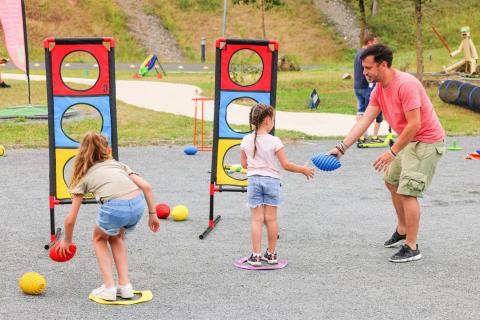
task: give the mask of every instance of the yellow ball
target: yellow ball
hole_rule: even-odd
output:
[[[6,151],[4,147],[5,146],[0,145],[0,156],[4,156]]]
[[[23,292],[27,294],[36,295],[41,294],[44,290],[46,286],[46,281],[44,277],[40,274],[35,272],[27,272],[20,278],[19,283],[20,288]]]
[[[176,205],[172,210],[171,215],[173,220],[178,221],[182,221],[187,219],[188,218],[189,212],[187,207],[183,205]]]

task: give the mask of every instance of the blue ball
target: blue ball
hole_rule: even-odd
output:
[[[198,149],[196,147],[192,146],[189,146],[184,149],[185,154],[190,155],[195,155],[197,153]]]
[[[322,154],[318,154],[313,156],[311,160],[312,160],[313,164],[319,169],[325,171],[332,171],[337,169],[341,167],[341,163],[340,162],[336,157],[332,155]]]
[[[478,154],[480,154],[480,149],[477,149],[476,152]]]

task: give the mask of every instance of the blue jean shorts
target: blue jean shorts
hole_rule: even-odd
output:
[[[367,89],[354,89],[355,94],[357,99],[357,115],[363,115],[365,112],[368,106],[370,98],[370,95],[372,90],[369,88]],[[383,122],[383,115],[381,111],[377,116],[376,118],[376,122],[379,123]]]
[[[111,236],[115,236],[119,234],[121,228],[124,228],[126,232],[132,231],[143,215],[145,210],[145,202],[143,193],[140,193],[137,197],[130,199],[114,199],[107,201],[101,206],[99,214],[97,218],[96,224],[102,231]]]
[[[255,208],[261,205],[279,206],[281,199],[281,179],[266,176],[254,175],[248,177],[248,185],[247,189],[248,203],[249,208]]]
[[[354,89],[354,92],[357,99],[357,115],[363,115],[366,110],[367,107],[369,102],[370,93],[368,88],[361,88],[359,89]]]

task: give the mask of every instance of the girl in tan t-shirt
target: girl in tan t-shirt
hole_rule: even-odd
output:
[[[73,232],[76,220],[84,195],[92,192],[102,204],[93,233],[93,245],[103,280],[103,285],[92,291],[93,296],[110,301],[116,300],[117,294],[123,298],[130,298],[134,296],[133,289],[128,276],[128,262],[124,236],[125,232],[132,230],[144,214],[146,200],[149,211],[148,226],[154,232],[158,232],[160,227],[159,221],[155,213],[155,203],[151,185],[123,164],[111,158],[107,139],[100,134],[93,132],[87,132],[82,140],[75,161],[70,187],[73,198],[71,208],[65,220],[65,237],[59,244],[57,251],[59,255],[65,256],[73,239]],[[118,288],[116,288],[112,272],[112,254],[114,259],[118,275]],[[111,255],[108,246],[109,243],[111,250]]]

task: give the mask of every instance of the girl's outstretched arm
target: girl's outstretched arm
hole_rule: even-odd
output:
[[[64,226],[64,232],[65,234],[64,239],[61,240],[59,245],[57,249],[57,253],[62,257],[66,255],[66,253],[70,254],[69,247],[72,242],[73,238],[73,233],[75,224],[79,210],[83,200],[83,194],[74,194],[72,200],[72,204],[69,212],[65,219]]]
[[[305,175],[308,179],[313,178],[314,172],[314,168],[308,167],[307,165],[301,166],[300,166],[289,161],[285,153],[284,148],[282,148],[276,152],[276,155],[280,163],[283,168],[284,169],[291,172],[301,173]]]
[[[160,228],[160,223],[158,218],[156,214],[155,202],[151,185],[147,181],[134,173],[130,173],[129,177],[144,193],[148,208],[149,212],[149,219],[148,224],[150,229],[154,232],[158,232]]]

